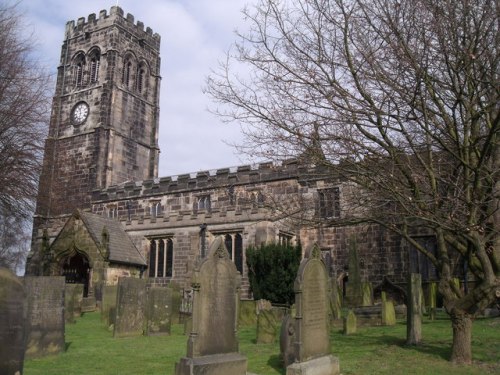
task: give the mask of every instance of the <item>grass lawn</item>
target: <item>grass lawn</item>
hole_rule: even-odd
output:
[[[406,334],[406,327],[403,321],[392,327],[360,327],[356,335],[348,336],[342,335],[339,329],[332,329],[332,353],[339,358],[341,374],[369,374],[451,374],[455,375],[468,374],[500,374],[500,318],[475,320],[473,327],[473,348],[474,366],[453,366],[447,360],[450,354],[451,340],[451,325],[447,319],[441,319],[431,322],[424,319],[423,330],[423,344],[417,347],[408,347],[404,345]],[[25,362],[24,375],[148,375],[174,375],[174,363],[186,354],[187,336],[183,336],[183,328],[180,324],[172,326],[172,336],[127,338],[113,339],[112,334],[101,323],[99,313],[87,313],[74,324],[67,325],[66,332],[67,351],[59,355]],[[285,374],[279,363],[279,344],[256,345],[255,340],[255,326],[240,328],[240,351],[248,357],[248,371],[261,375],[280,375]]]

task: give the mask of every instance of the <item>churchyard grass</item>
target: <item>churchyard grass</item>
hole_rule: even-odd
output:
[[[474,322],[472,343],[474,362],[473,366],[454,366],[447,361],[451,348],[451,326],[449,320],[441,316],[435,321],[431,322],[424,317],[422,329],[422,345],[415,347],[405,346],[406,326],[401,320],[393,327],[359,327],[357,333],[351,336],[342,336],[341,329],[336,327],[332,329],[332,350],[334,355],[339,357],[341,374],[391,374],[450,374],[459,375],[500,374],[500,318],[479,319]],[[24,375],[149,375],[173,375],[175,362],[186,355],[187,336],[183,336],[183,327],[179,325],[172,325],[172,336],[144,336],[129,338],[112,338],[112,332],[107,330],[101,322],[99,313],[87,313],[74,324],[66,325],[66,352],[59,355],[25,362]],[[279,344],[256,344],[256,334],[255,325],[239,329],[240,351],[248,357],[248,371],[261,375],[281,375],[286,373],[279,365]]]

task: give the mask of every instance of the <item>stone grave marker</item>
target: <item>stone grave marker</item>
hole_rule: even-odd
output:
[[[294,284],[296,312],[293,340],[293,357],[288,353],[282,353],[282,357],[294,362],[287,366],[286,375],[304,375],[308,374],[325,375],[339,374],[339,364],[338,359],[330,354],[330,346],[329,287],[329,277],[319,248],[316,244],[310,252],[310,256],[302,261]]]
[[[101,314],[101,320],[105,325],[109,327],[114,325],[115,321],[116,309],[117,293],[118,287],[117,285],[107,285],[102,288]]]
[[[357,240],[353,234],[349,240],[348,267],[348,281],[346,287],[346,293],[344,303],[349,307],[357,307],[362,306],[363,302],[363,292],[361,278],[360,264],[358,255]]]
[[[81,317],[82,309],[82,305],[84,286],[83,284],[77,284],[65,283],[65,323],[75,323],[77,318]]]
[[[407,334],[407,345],[416,345],[420,344],[422,336],[422,292],[421,275],[416,273],[411,273],[409,277],[408,288]]]
[[[333,278],[332,277],[331,282],[330,303],[330,307],[332,319],[337,320],[341,319],[341,309],[342,305],[341,300],[341,294],[337,281]]]
[[[435,320],[436,318],[437,298],[437,283],[432,281],[429,285],[429,316],[430,320]]]
[[[266,344],[276,342],[278,339],[280,332],[281,325],[283,317],[288,313],[288,309],[283,307],[272,307],[269,309],[265,309],[261,310],[257,316],[257,332],[256,339],[257,343],[264,343]]]
[[[118,283],[116,310],[116,314],[114,328],[114,337],[138,336],[143,334],[144,330],[145,315],[146,295],[146,284],[144,279],[128,277],[120,277]]]
[[[193,290],[192,329],[188,339],[187,355],[175,364],[175,375],[246,375],[247,358],[238,353],[237,322],[240,281],[240,276],[234,264],[229,258],[222,236],[216,238],[209,250],[208,256],[195,266],[191,285]]]
[[[373,306],[374,303],[373,298],[373,288],[371,283],[369,282],[364,282],[360,285],[362,285],[362,306]]]
[[[173,282],[170,282],[168,286],[172,291],[172,314],[171,318],[172,324],[175,324],[184,323],[183,318],[185,317],[182,317],[180,312],[182,303],[182,299],[183,292],[182,292],[180,287],[177,283]]]
[[[382,303],[382,313],[381,315],[382,325],[391,326],[396,324],[396,314],[393,302],[392,301],[387,299],[386,294],[383,290],[381,295]]]
[[[256,305],[256,301],[252,300],[241,300],[240,303],[239,313],[239,317],[238,321],[240,326],[244,326],[253,325],[257,323]]]
[[[20,279],[9,270],[4,268],[0,268],[0,374],[12,375],[17,374],[22,374],[23,370],[24,350],[25,317],[24,302],[25,295],[23,284]]]
[[[343,334],[346,335],[350,335],[356,333],[357,329],[357,318],[353,310],[349,310],[347,315],[344,319],[344,325]]]
[[[92,312],[96,311],[96,307],[97,303],[96,298],[95,296],[87,296],[89,297],[84,297],[82,301],[82,313],[91,312]]]
[[[24,278],[26,297],[27,318],[26,321],[26,347],[25,358],[28,359],[36,358],[59,353],[65,350],[65,326],[64,309],[65,277],[61,276],[52,277],[50,276],[28,276]]]
[[[169,335],[171,331],[172,300],[172,289],[163,287],[153,287],[148,290],[147,297],[147,305],[146,316],[147,320],[146,331],[146,335]]]

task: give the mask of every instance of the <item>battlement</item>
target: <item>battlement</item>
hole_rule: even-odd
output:
[[[117,185],[111,186],[106,189],[93,191],[93,202],[121,199],[138,198],[142,196],[161,195],[167,193],[172,193],[188,191],[199,191],[254,183],[255,184],[301,177],[309,174],[307,166],[300,165],[296,160],[289,160],[284,163],[278,164],[267,162],[254,165],[246,165],[235,167],[223,168],[215,170],[202,171],[141,181],[130,181]]]
[[[157,33],[153,33],[153,30],[149,27],[144,28],[144,23],[140,21],[135,22],[134,16],[128,12],[125,17],[123,9],[117,6],[112,6],[109,15],[106,10],[100,10],[98,18],[94,12],[86,18],[82,17],[75,21],[74,20],[66,22],[66,38],[72,38],[83,32],[86,32],[103,27],[107,27],[115,23],[117,23],[126,28],[140,40],[145,40],[150,44],[159,49],[160,39],[160,35]]]

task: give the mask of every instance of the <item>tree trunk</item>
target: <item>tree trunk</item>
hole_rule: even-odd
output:
[[[464,312],[454,309],[450,314],[452,323],[453,333],[452,351],[450,361],[457,364],[472,364],[471,336],[472,330],[472,321],[471,316]]]

